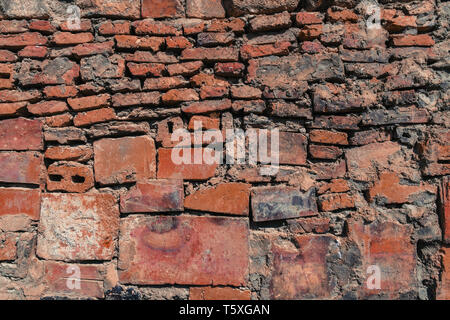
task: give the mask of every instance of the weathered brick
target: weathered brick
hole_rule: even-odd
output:
[[[271,250],[274,258],[270,288],[270,295],[272,299],[326,299],[331,297],[331,293],[335,285],[331,279],[327,264],[327,257],[339,244],[334,236],[326,235],[301,235],[295,237],[295,246],[288,247],[284,247],[280,245],[273,246]]]
[[[69,98],[67,101],[71,108],[76,111],[81,111],[100,108],[103,107],[109,106],[110,96],[109,94],[100,94],[102,95],[94,96],[90,96],[78,98]]]
[[[94,161],[95,180],[102,185],[140,181],[144,179],[155,178],[156,172],[156,154],[155,145],[153,139],[147,136],[142,136],[138,137],[128,137],[113,139],[102,139],[94,142]]]
[[[249,209],[249,203],[250,185],[241,183],[224,183],[210,188],[201,189],[186,197],[184,205],[186,209],[238,215],[248,215]]]
[[[77,88],[74,86],[60,85],[58,86],[51,86],[45,87],[43,91],[44,95],[48,98],[66,98],[75,96],[78,92]]]
[[[288,12],[285,12],[272,15],[263,15],[257,16],[250,21],[250,25],[251,31],[258,32],[276,30],[287,28],[291,27],[291,17]]]
[[[245,60],[253,59],[255,58],[269,56],[283,56],[289,54],[289,49],[291,46],[291,42],[277,42],[273,44],[255,45],[246,45],[242,46],[240,51],[241,57]]]
[[[108,58],[102,55],[95,55],[87,58],[82,58],[80,64],[80,72],[81,76],[84,81],[91,80],[98,78],[122,78],[124,74],[125,68],[125,61],[122,57],[118,55],[114,55]]]
[[[43,150],[43,145],[42,122],[38,120],[31,120],[23,118],[16,119],[0,120],[0,150],[15,150],[19,151],[24,150]]]
[[[280,12],[285,11],[294,11],[297,7],[300,1],[296,0],[277,0],[279,1],[271,0],[230,0],[229,9],[229,13],[234,16],[239,16],[245,14],[256,14],[265,13],[267,14]]]
[[[195,180],[206,180],[214,175],[218,165],[217,163],[209,164],[205,163],[202,156],[203,163],[199,164],[194,163],[193,156],[194,156],[194,152],[193,148],[189,149],[179,148],[174,149],[168,148],[158,148],[158,179],[172,179]],[[190,163],[186,164],[185,163],[177,164],[172,160],[172,152],[188,152],[190,155]],[[205,155],[205,149],[201,149],[202,155]]]
[[[350,209],[355,207],[355,202],[354,198],[350,194],[344,193],[334,193],[332,194],[327,194],[319,196],[319,205],[322,211],[334,211],[344,209]]]
[[[153,51],[158,51],[165,42],[164,38],[158,37],[141,37],[130,35],[117,35],[113,38],[115,38],[116,44],[118,48],[133,49],[150,49]]]
[[[70,113],[65,113],[63,114],[51,116],[45,118],[45,124],[51,127],[59,127],[70,126],[72,123],[73,117]]]
[[[115,251],[119,228],[119,213],[118,206],[114,197],[108,194],[79,195],[75,194],[61,194],[54,193],[43,195],[37,244],[37,255],[44,259],[68,261],[89,260],[111,260]],[[87,218],[91,223],[86,223]]]
[[[184,7],[182,1],[178,0],[143,0],[142,3],[141,13],[143,18],[148,18],[146,17],[155,18],[180,17],[184,15]]]
[[[0,188],[0,216],[11,215],[25,215],[34,220],[39,220],[39,216],[41,199],[41,194],[39,190],[33,189],[9,188]]]
[[[122,213],[134,213],[157,212],[170,212],[183,211],[184,188],[181,180],[166,180],[160,179],[158,180],[150,180],[146,182],[138,183],[124,195],[120,198],[120,209]]]
[[[210,47],[222,45],[228,45],[234,42],[235,38],[234,33],[230,32],[225,33],[211,32],[202,32],[197,35],[197,44],[200,46]]]
[[[147,78],[144,83],[144,90],[167,90],[180,87],[186,86],[188,83],[183,77],[179,76],[174,76],[176,77],[171,77],[151,78]]]
[[[79,113],[74,117],[73,121],[75,126],[80,127],[108,121],[116,119],[116,114],[113,108],[101,108],[95,110],[84,112]]]
[[[161,97],[162,103],[170,105],[175,104],[187,101],[198,101],[199,97],[197,93],[194,89],[190,89],[186,88],[187,89],[172,89],[163,94]]]
[[[223,62],[232,61],[238,61],[239,57],[239,52],[234,48],[226,47],[224,48],[190,48],[183,50],[180,59],[183,60],[202,60],[208,62],[212,62],[225,61]]]
[[[62,32],[58,32],[53,35],[53,42],[57,45],[72,45],[89,42],[92,42],[94,38],[92,34],[90,33],[78,33]]]
[[[449,300],[450,298],[450,248],[443,247],[442,250],[443,254],[442,259],[443,270],[441,278],[441,281],[438,286],[436,299],[439,300]]]
[[[87,17],[92,16],[102,16],[118,18],[136,19],[140,18],[140,10],[141,2],[138,0],[123,0],[119,1],[113,0],[94,0],[86,2],[85,0],[76,0],[76,4],[81,8],[82,15]]]
[[[368,289],[365,282],[360,293],[360,298],[368,298],[376,295],[390,299],[397,298],[402,294],[415,290],[416,255],[416,249],[411,239],[411,227],[392,222],[382,222],[376,221],[370,224],[364,224],[358,221],[350,221],[348,226],[349,230],[349,237],[357,244],[362,255],[363,270],[367,270],[368,266],[372,265],[376,265],[380,268],[381,274],[381,289]],[[366,277],[370,276],[369,272]]]
[[[45,152],[45,159],[58,160],[85,162],[93,157],[93,151],[91,147],[87,146],[73,146],[75,147],[67,146],[55,146],[51,147],[48,147]]]
[[[229,89],[228,87],[218,86],[202,86],[200,90],[200,97],[202,100],[207,99],[220,98],[224,98],[228,97],[229,93]]]
[[[198,72],[203,67],[203,63],[200,61],[195,61],[191,62],[187,62],[178,64],[172,64],[167,66],[167,72],[168,72],[170,76],[175,76],[180,75],[189,76],[194,74]]]
[[[43,59],[48,56],[48,51],[47,47],[39,46],[28,46],[18,52],[19,57],[26,58]]]
[[[214,69],[216,74],[220,76],[235,77],[237,77],[241,75],[245,69],[245,65],[241,63],[235,62],[231,62],[227,63],[216,63]]]
[[[11,233],[0,233],[0,261],[12,261],[16,260],[17,254],[17,237],[15,234]]]
[[[279,163],[282,164],[299,165],[306,164],[307,152],[306,150],[307,146],[307,139],[304,135],[299,133],[285,132],[279,132]],[[270,145],[268,140],[268,146]]]
[[[208,19],[211,18],[224,18],[226,13],[221,0],[186,0],[186,13],[187,17]]]
[[[18,48],[27,46],[40,45],[45,45],[47,42],[47,38],[36,32],[26,32],[28,33],[23,33],[15,35],[16,34],[8,35],[0,35],[0,48]]]
[[[116,21],[106,21],[100,24],[98,28],[98,31],[100,35],[104,35],[109,36],[107,35],[125,34],[129,34],[130,32],[131,23],[128,21],[124,21],[118,20]]]
[[[0,182],[13,183],[35,184],[39,185],[41,182],[41,171],[43,167],[43,158],[41,154],[37,152],[0,152]]]
[[[52,191],[62,191],[79,193],[86,192],[94,186],[94,181],[92,169],[90,166],[85,165],[75,162],[58,162],[50,165],[47,170],[48,177],[47,178],[47,190]]]
[[[312,24],[321,24],[323,21],[323,16],[321,13],[317,12],[298,12],[296,16],[296,21],[299,26],[307,25]]]
[[[419,35],[396,35],[392,36],[393,45],[401,47],[406,46],[432,46],[436,43],[435,42],[428,34],[423,34]]]
[[[278,220],[302,217],[303,216],[308,216],[317,215],[317,207],[315,193],[315,189],[313,188],[304,193],[297,188],[293,187],[258,187],[252,189],[251,203],[253,220],[258,222],[265,221]]]
[[[248,224],[245,220],[229,218],[209,217],[196,217],[184,215],[180,216],[165,216],[149,217],[143,216],[129,217],[122,220],[120,231],[121,236],[119,246],[119,276],[121,283],[146,284],[232,285],[237,286],[244,285],[247,277],[248,259]]]
[[[311,144],[310,146],[309,144],[309,154],[314,158],[319,159],[323,159],[334,160],[341,156],[343,152],[341,149],[335,146],[331,146],[315,145]]]
[[[309,138],[311,142],[321,143],[326,144],[347,145],[348,145],[348,137],[347,133],[343,132],[338,132],[316,129],[318,130],[312,130],[309,134]]]
[[[185,113],[192,114],[206,113],[218,111],[223,111],[231,108],[231,100],[225,99],[221,100],[214,100],[197,102],[193,102],[187,105],[182,107],[182,111]]]
[[[90,31],[92,30],[92,25],[90,20],[86,19],[81,19],[79,24],[69,24],[67,20],[61,23],[59,27],[63,31],[83,32]]]
[[[70,85],[74,83],[74,79],[79,77],[80,71],[79,65],[71,61],[65,57],[59,57],[51,60],[24,62],[22,63],[18,72],[17,77],[20,83],[25,86],[42,84],[47,85],[65,84]]]
[[[442,220],[443,238],[445,242],[450,242],[450,178],[444,177],[439,187],[439,199],[440,207],[439,212]]]
[[[28,104],[27,102],[16,102],[12,103],[0,103],[0,116],[14,116],[21,115],[25,111]]]
[[[66,102],[56,100],[53,100],[49,101],[45,101],[33,104],[29,104],[26,109],[31,113],[35,115],[49,115],[61,113],[67,111],[68,109]]]
[[[147,20],[142,20],[131,23],[137,35],[143,35],[166,35],[164,36],[173,35],[180,35],[181,31],[176,27],[169,23],[159,21]]]
[[[83,57],[100,54],[109,54],[113,52],[114,41],[106,41],[105,42],[97,43],[86,43],[80,44],[76,46],[72,49],[72,52],[75,56],[80,58]]]

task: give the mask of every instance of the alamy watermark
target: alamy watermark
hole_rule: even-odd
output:
[[[193,134],[186,129],[178,129],[173,132],[171,136],[171,142],[178,142],[172,150],[171,158],[173,163],[177,165],[188,164],[246,164],[254,166],[260,163],[267,166],[260,168],[260,175],[273,175],[277,173],[279,169],[279,129],[249,129],[245,132],[241,129],[225,129],[225,138],[221,130],[211,130],[202,131],[202,121],[194,121],[194,130]],[[248,153],[246,150],[248,145]]]

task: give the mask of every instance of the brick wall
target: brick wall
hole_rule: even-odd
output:
[[[380,27],[371,28],[370,2],[346,0],[75,0],[0,0],[0,299],[81,298],[122,299],[364,299],[450,299],[449,118],[449,2],[431,0],[417,1],[380,1]],[[261,165],[200,163],[176,164],[171,156],[176,143],[170,139],[177,128],[193,131],[195,120],[217,133],[230,129],[279,129],[279,169],[270,175],[261,175]],[[368,286],[374,265],[380,272],[380,288]],[[82,21],[75,27],[71,19],[79,7]],[[68,285],[76,273],[80,279],[79,288]],[[196,147],[206,152],[206,145]]]

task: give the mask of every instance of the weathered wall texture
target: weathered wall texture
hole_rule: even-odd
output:
[[[367,28],[368,3],[355,0],[141,0],[0,0],[0,299],[79,298],[122,299],[374,299],[450,299],[450,224],[449,39],[450,3],[437,0],[413,1],[381,0],[381,28]],[[171,133],[178,128],[193,130],[194,120],[201,120],[205,129],[279,129],[280,170],[270,176],[261,175],[257,167],[247,165],[173,164]],[[82,22],[76,31],[67,20],[66,7],[71,3],[81,8]],[[380,289],[367,288],[368,269],[375,264],[381,271]],[[82,287],[71,289],[66,280],[79,267]]]

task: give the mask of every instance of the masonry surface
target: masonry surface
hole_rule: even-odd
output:
[[[369,27],[373,12],[367,10],[371,3],[352,0],[79,0],[0,0],[0,299],[450,299],[450,181],[449,40],[450,2],[382,0],[377,6],[380,16],[379,25]],[[228,129],[279,129],[279,171],[269,176],[260,174],[261,164],[175,164],[170,156],[175,145],[170,135],[180,127],[193,131],[196,119],[206,129],[224,132]],[[373,265],[380,269],[380,287],[367,286]],[[81,11],[81,22],[76,27],[66,7],[76,5]],[[80,288],[67,285],[74,270],[79,270]]]

